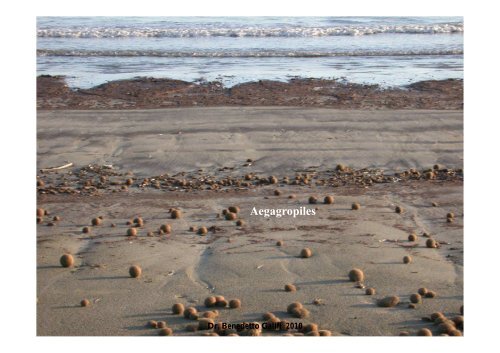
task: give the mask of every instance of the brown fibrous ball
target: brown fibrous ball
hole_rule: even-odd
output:
[[[302,307],[303,308],[299,308],[293,309],[291,314],[295,317],[298,318],[304,318],[308,317],[310,313],[307,309]]]
[[[228,211],[234,213],[238,213],[240,212],[240,208],[237,206],[230,206],[229,208],[228,206]]]
[[[329,330],[319,330],[318,332],[320,336],[332,336],[332,332]]]
[[[206,307],[211,307],[215,306],[215,305],[217,301],[215,297],[214,296],[210,296],[205,299],[204,303]]]
[[[274,195],[276,196],[280,196],[281,195],[281,191],[277,189],[275,190],[274,191]]]
[[[224,299],[219,301],[217,301],[216,304],[217,307],[227,307],[228,303],[228,301]]]
[[[216,311],[207,311],[202,314],[202,317],[207,318],[213,319],[217,317],[218,315],[214,312]]]
[[[334,197],[329,195],[330,196],[326,196],[324,199],[324,204],[333,204],[334,202]]]
[[[305,248],[301,250],[300,257],[304,258],[308,258],[312,256],[312,252],[311,249],[307,248]]]
[[[431,238],[427,240],[426,243],[427,248],[437,248],[437,242],[433,239]]]
[[[39,217],[43,217],[45,214],[45,210],[42,208],[37,208],[36,213],[37,216]]]
[[[439,318],[445,318],[444,314],[441,312],[434,312],[436,313],[432,313],[430,317],[432,321],[436,321]],[[425,293],[424,294],[425,296]]]
[[[424,287],[418,289],[418,293],[423,296],[428,292],[428,289]]]
[[[367,288],[365,292],[366,295],[375,295],[376,293],[376,289],[374,288]]]
[[[172,306],[172,310],[173,314],[180,315],[182,315],[184,311],[185,308],[183,304],[181,303],[177,303]]]
[[[241,219],[237,221],[236,224],[237,226],[241,227],[245,225],[245,224],[244,220],[241,220]]]
[[[86,226],[82,228],[82,233],[86,233],[84,234],[90,233],[91,229],[90,227]]]
[[[351,207],[352,210],[359,210],[361,206],[359,203],[353,203]]]
[[[263,320],[266,320],[267,321],[276,316],[271,312],[267,312],[263,314]]]
[[[169,224],[164,224],[160,226],[160,230],[167,234],[171,233],[171,225]]]
[[[408,236],[408,240],[411,242],[414,242],[418,240],[418,236],[414,233],[413,233]]]
[[[317,202],[317,198],[314,196],[310,196],[308,200],[309,204],[316,204]]]
[[[422,302],[422,296],[420,294],[416,293],[410,296],[410,300],[412,304],[413,303],[417,304]]]
[[[428,291],[425,295],[426,298],[435,298],[437,294],[435,293],[437,292],[432,291]]]
[[[73,266],[74,262],[74,259],[72,255],[70,254],[63,254],[60,259],[60,263],[63,267],[67,268]]]
[[[227,212],[225,216],[225,219],[228,220],[236,220],[237,216],[237,214],[232,212]]]
[[[206,235],[208,233],[208,229],[204,226],[203,226],[199,228],[197,234],[200,235]]]
[[[129,268],[129,275],[133,278],[138,278],[140,277],[142,273],[142,270],[139,266],[135,265],[134,265]]]
[[[276,245],[281,247],[282,245],[283,247],[284,243],[282,240],[278,240],[280,241],[277,241]]]
[[[299,302],[294,302],[290,304],[289,304],[287,308],[287,312],[291,314],[294,311],[292,310],[303,308],[303,305]]]
[[[81,307],[86,307],[90,305],[91,304],[89,300],[87,299],[82,299],[80,303]]]
[[[286,290],[284,291],[291,292],[295,292],[296,290],[296,289],[295,285],[291,284],[286,284],[284,288]]]
[[[184,310],[183,314],[186,319],[190,319],[191,317],[191,315],[197,314],[197,309],[194,307],[189,307]]]
[[[97,226],[101,224],[102,222],[102,220],[101,219],[97,217],[98,218],[93,218],[91,222],[93,226]]]
[[[398,206],[396,206],[395,211],[396,213],[400,214],[404,212],[404,209],[402,207]]]
[[[157,324],[157,328],[165,328],[167,327],[167,323],[164,321],[158,321]]]
[[[157,328],[157,321],[153,320],[150,320],[147,324],[148,327],[153,328]]]
[[[364,274],[362,270],[355,268],[351,270],[348,275],[351,282],[363,282],[365,277],[364,278]]]
[[[318,331],[319,328],[317,324],[313,323],[309,323],[309,324],[304,325],[302,329],[301,328],[301,332],[306,333],[313,331]]]
[[[229,301],[229,307],[233,309],[240,308],[241,306],[241,300],[239,299],[233,299]]]
[[[128,229],[127,230],[127,236],[136,236],[137,234],[137,229],[135,228],[130,228]]]
[[[430,330],[426,328],[424,328],[420,329],[417,333],[417,336],[433,336],[431,331]]]
[[[198,329],[201,330],[209,330],[210,328],[210,324],[214,324],[214,320],[212,319],[207,318],[203,318],[198,321]]]
[[[447,213],[446,217],[449,218],[455,218],[455,216],[453,212],[448,212],[450,213]]]
[[[377,306],[382,307],[393,307],[399,304],[400,300],[399,297],[395,296],[389,296],[378,300],[377,302]]]
[[[439,324],[438,327],[438,332],[440,333],[444,333],[448,334],[453,331],[456,330],[455,324],[450,320],[448,320],[444,322]]]
[[[176,209],[172,210],[171,214],[171,218],[174,219],[178,219],[182,217],[182,214],[180,210]]]
[[[173,335],[173,330],[170,328],[166,327],[159,330],[159,335],[162,336],[169,336]]]
[[[412,257],[407,255],[408,256],[404,256],[403,258],[403,262],[404,264],[408,264],[412,262]]]

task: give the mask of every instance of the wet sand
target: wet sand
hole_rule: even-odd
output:
[[[139,111],[38,111],[38,169],[74,163],[72,167],[55,172],[37,173],[45,185],[38,187],[37,205],[51,212],[37,227],[37,335],[158,335],[158,330],[145,327],[149,320],[166,321],[176,335],[202,334],[186,332],[186,326],[195,322],[172,314],[171,306],[178,302],[206,311],[202,302],[208,295],[223,295],[227,299],[240,298],[243,306],[238,309],[220,308],[219,322],[262,322],[262,313],[270,311],[283,320],[318,324],[320,329],[330,330],[335,335],[397,335],[404,330],[413,335],[424,326],[438,334],[437,326],[421,319],[439,310],[450,317],[457,315],[463,302],[463,128],[461,111],[349,111],[325,109],[275,108],[247,108],[192,108]],[[252,208],[305,208],[318,208],[315,216],[268,218],[250,215]],[[198,173],[198,179],[207,177],[243,180],[246,174],[254,175],[248,185],[233,181],[199,189],[179,182],[188,173]],[[359,168],[380,168],[385,177],[369,183],[359,180],[331,185],[327,180],[364,174]],[[90,164],[112,165],[113,174],[99,187],[97,177],[81,169]],[[362,268],[366,276],[363,286],[376,288],[376,295],[368,297],[359,285],[348,280],[348,273],[353,267]],[[408,308],[409,296],[423,286],[438,293],[435,298],[426,298],[414,309]],[[241,227],[216,215],[231,205],[237,205],[246,224]],[[299,300],[311,312],[308,318],[296,319],[286,312],[286,305]],[[136,237],[126,237],[127,221],[139,215],[146,221]],[[176,181],[163,181],[159,188],[144,186],[144,179],[166,174],[175,175]],[[377,299],[390,295],[400,296],[401,304],[390,309],[376,306]],[[61,254],[69,252],[75,256],[75,267],[67,269],[58,265]],[[307,203],[310,195],[336,197],[333,205]],[[128,269],[131,264],[141,265],[144,274],[138,279],[129,278]],[[93,227],[89,235],[81,231],[96,216],[103,216],[103,225]],[[307,182],[283,183],[284,175],[293,180],[296,173],[309,174]],[[437,178],[429,180],[423,177],[434,164],[441,164]],[[436,249],[426,248],[424,231],[442,245]],[[189,231],[189,226],[212,228],[205,237]],[[170,219],[169,208],[179,208],[184,213],[182,219]],[[164,223],[172,224],[172,234],[158,234],[157,229]],[[400,173],[411,168],[419,169],[419,177],[406,178]],[[304,246],[313,250],[313,256],[304,260],[298,256]],[[334,171],[339,162],[358,170]],[[278,184],[258,181],[272,175],[277,176]],[[297,292],[284,292],[286,283],[296,284]],[[83,297],[92,301],[88,308],[78,306]],[[408,242],[408,235],[414,231],[419,237],[416,242]],[[52,226],[46,225],[55,214],[62,218]],[[403,264],[403,256],[412,255],[413,263]],[[456,214],[452,223],[446,221],[448,211]],[[359,211],[350,210],[353,202],[362,204]],[[126,178],[132,178],[132,185],[122,188]],[[400,205],[405,211],[400,215],[393,210]],[[264,332],[263,335],[280,335],[285,332]],[[277,240],[284,240],[284,246],[276,246]],[[76,192],[61,192],[65,187]],[[312,304],[318,298],[321,305]]]

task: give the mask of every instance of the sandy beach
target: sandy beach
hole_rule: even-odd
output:
[[[187,327],[198,322],[172,313],[173,303],[196,307],[200,313],[218,309],[217,323],[263,322],[262,314],[270,311],[281,320],[306,324],[313,323],[337,336],[394,336],[404,332],[414,336],[421,328],[428,328],[437,336],[445,331],[428,317],[439,311],[450,319],[459,315],[463,297],[463,110],[368,110],[295,107],[242,107],[179,108],[138,110],[39,110],[37,116],[37,206],[48,211],[37,226],[37,335],[158,335],[160,330],[148,328],[148,320],[165,321],[175,335],[201,335],[208,331],[189,332]],[[314,209],[316,215],[278,218],[250,215],[253,209]],[[204,299],[214,295],[241,300],[241,308],[205,308]],[[303,319],[287,314],[287,306],[298,300],[311,313]],[[423,287],[435,293],[409,309],[410,297]],[[240,207],[237,217],[245,222],[240,227],[221,213],[231,205]],[[134,236],[127,236],[128,222],[139,216],[145,221]],[[399,296],[400,302],[394,307],[379,307],[376,301],[387,296]],[[351,282],[348,275],[352,268],[362,269],[366,277],[361,283]],[[58,263],[64,253],[72,254],[76,263],[68,269]],[[143,274],[138,278],[129,277],[129,266],[140,265]],[[208,227],[208,235],[200,236],[189,227]],[[160,225],[169,223],[172,229],[170,234],[159,234]],[[171,219],[170,208],[182,211],[182,218]],[[302,248],[312,249],[312,257],[300,258]],[[73,166],[55,171],[41,169],[61,166],[73,162]],[[432,238],[440,244],[437,248],[428,248],[425,243]],[[282,335],[288,332],[263,330],[262,335]],[[334,196],[334,204],[323,204],[324,196]],[[91,219],[101,216],[102,224],[92,227]],[[284,291],[285,284],[295,284],[297,291]],[[366,288],[376,288],[375,295],[365,295]],[[84,297],[91,302],[86,308],[79,305]],[[309,196],[317,196],[319,203],[309,204]],[[404,256],[412,256],[411,264],[403,263]],[[416,241],[407,240],[411,232],[417,235]],[[352,203],[360,203],[360,210],[352,210]],[[85,226],[91,227],[90,233],[81,233]],[[403,209],[402,213],[395,212],[397,205]],[[293,335],[305,334],[291,329]]]

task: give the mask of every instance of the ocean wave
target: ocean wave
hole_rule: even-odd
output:
[[[155,57],[178,58],[268,58],[277,57],[275,58],[285,57],[307,58],[324,57],[352,57],[375,56],[433,56],[456,55],[462,55],[464,51],[459,49],[445,50],[414,50],[404,51],[398,50],[376,51],[358,50],[360,51],[344,51],[332,52],[320,51],[316,52],[312,51],[280,50],[263,50],[251,51],[247,50],[237,51],[171,51],[149,50],[60,50],[38,49],[37,56],[49,56],[54,57],[58,56],[67,57]]]
[[[50,28],[41,28],[37,30],[37,36],[41,38],[115,38],[138,37],[169,37],[173,38],[196,37],[311,37],[334,36],[356,36],[389,33],[414,34],[463,33],[464,27],[463,23],[440,23],[442,24],[382,25],[360,26],[307,27],[298,26],[276,27],[244,27],[234,28],[218,27],[180,28],[152,28],[148,27],[140,28],[116,27],[94,27]]]

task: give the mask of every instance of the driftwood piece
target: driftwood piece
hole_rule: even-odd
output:
[[[73,166],[73,162],[72,164],[71,162],[64,165],[56,167],[46,168],[41,169],[42,172],[47,172],[61,170]]]

